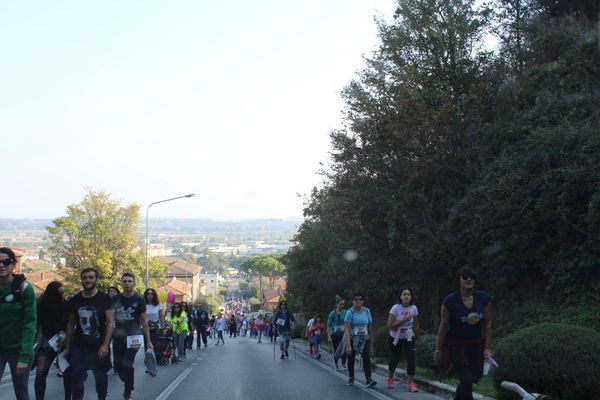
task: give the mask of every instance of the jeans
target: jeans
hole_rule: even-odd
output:
[[[187,336],[187,331],[183,331],[179,334],[175,333],[174,336],[174,343],[177,350],[177,356],[180,360],[181,359],[185,356],[186,353],[185,348],[185,340]]]
[[[391,356],[389,364],[389,369],[390,373],[394,373],[404,351],[407,363],[407,375],[413,376],[415,373],[415,363],[416,359],[415,354],[415,342],[404,339],[399,340],[396,345],[393,344],[394,338],[388,335],[390,352],[391,352]]]
[[[342,335],[332,335],[331,338],[332,339],[333,351],[334,355],[339,346],[341,341],[343,337]],[[344,353],[341,358],[342,364],[342,365],[346,365],[347,356],[345,352]]]
[[[88,376],[88,367],[92,369],[95,379],[95,387],[99,400],[104,400],[107,396],[107,391],[108,383],[107,372],[110,368],[110,358],[108,355],[102,358],[93,355],[99,350],[96,348],[84,348],[80,343],[71,343],[70,348],[69,360],[70,364],[72,389],[72,400],[82,400],[84,396],[84,383]]]
[[[36,351],[34,357],[34,363],[36,367],[36,374],[34,387],[36,400],[44,400],[46,389],[46,382],[50,367],[57,356],[57,353],[51,348],[41,348]],[[66,371],[63,371],[63,385],[65,397],[65,400],[71,400],[71,391],[70,368]]]
[[[223,332],[222,330],[218,330],[217,333],[217,344],[219,343],[219,339],[224,344]]]
[[[207,339],[208,333],[206,330],[206,326],[200,326],[197,330],[197,348],[201,348],[201,343],[204,343],[204,346],[207,347]]]
[[[28,386],[30,367],[22,374],[18,375],[16,373],[16,367],[19,358],[19,354],[11,354],[9,355],[0,355],[0,380],[3,374],[6,364],[8,363],[10,368],[13,385],[14,392],[17,400],[29,400]]]
[[[114,360],[115,368],[120,378],[124,383],[124,394],[129,395],[134,389],[134,369],[133,365],[138,348],[127,348],[127,338],[113,338],[113,345],[115,349],[115,362]]]
[[[370,340],[367,340],[364,346],[362,354],[363,367],[365,375],[365,377],[367,380],[371,378],[371,370],[370,347]],[[354,369],[356,353],[351,340],[351,344],[352,350],[351,355],[348,356],[348,374],[350,378],[354,378]]]

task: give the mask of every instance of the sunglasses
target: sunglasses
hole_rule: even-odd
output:
[[[463,280],[476,280],[476,277],[473,275],[462,275],[459,277]]]
[[[7,267],[7,266],[11,266],[9,265],[13,264],[14,260],[10,259],[2,259],[4,260],[0,260],[0,264]]]

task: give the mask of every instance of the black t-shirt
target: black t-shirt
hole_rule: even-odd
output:
[[[449,332],[457,336],[468,339],[478,339],[482,337],[483,321],[485,317],[484,312],[485,308],[491,299],[490,293],[480,290],[473,290],[473,304],[471,308],[467,308],[464,304],[461,297],[460,292],[454,292],[447,296],[443,302],[451,316],[449,326]]]
[[[197,310],[197,321],[196,321],[199,326],[205,326],[209,324],[210,323],[210,319],[207,311],[203,310]]]
[[[86,298],[80,293],[71,298],[68,304],[68,309],[69,313],[75,314],[76,323],[73,341],[76,342],[90,343],[90,339],[95,339],[99,346],[104,340],[106,329],[106,311],[111,309],[112,305],[112,298],[106,293],[99,292],[91,298]]]
[[[118,294],[113,299],[113,307],[115,311],[115,327],[113,336],[116,337],[121,338],[132,335],[137,335],[142,334],[140,318],[140,314],[146,312],[146,305],[144,300],[139,294],[134,294],[130,297],[127,297],[122,294]]]

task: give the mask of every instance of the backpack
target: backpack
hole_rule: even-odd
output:
[[[27,284],[25,276],[23,274],[13,275],[13,280],[10,286],[10,292],[3,297],[2,301],[6,303],[11,303],[15,300],[20,301],[18,302],[23,302],[23,294]]]

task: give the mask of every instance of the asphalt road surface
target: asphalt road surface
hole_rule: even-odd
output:
[[[154,378],[144,372],[143,351],[139,351],[135,363],[135,381],[134,400],[194,400],[199,399],[222,400],[299,400],[322,399],[331,400],[342,399],[346,400],[363,399],[441,400],[443,398],[427,393],[406,393],[406,382],[398,382],[394,390],[387,389],[384,377],[376,374],[372,377],[379,383],[372,389],[365,388],[363,370],[356,368],[357,383],[353,386],[346,386],[347,375],[333,370],[330,356],[325,355],[320,362],[307,355],[304,346],[296,345],[296,358],[290,345],[290,359],[280,360],[278,347],[273,359],[273,344],[268,342],[260,344],[247,337],[229,338],[225,336],[225,345],[215,346],[215,339],[209,339],[209,347],[205,349],[188,351],[187,359],[179,364],[159,367],[158,375]],[[61,379],[55,375],[56,370],[52,368],[47,380],[46,400],[60,400],[64,398]],[[122,400],[123,384],[111,369],[109,373],[108,400]],[[0,400],[11,400],[15,398],[7,367],[0,385]],[[90,370],[86,385],[85,400],[97,399],[94,387],[94,377]],[[35,399],[33,386],[35,371],[31,371],[29,398]]]

